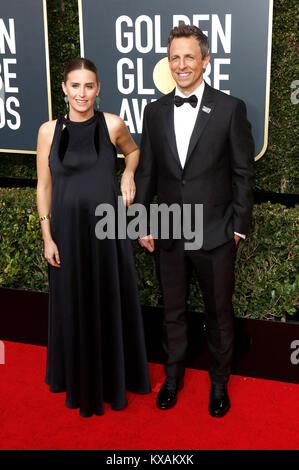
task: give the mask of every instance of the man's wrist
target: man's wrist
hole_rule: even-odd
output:
[[[247,238],[246,237],[246,235],[238,233],[239,232],[235,232],[233,233],[243,239]]]

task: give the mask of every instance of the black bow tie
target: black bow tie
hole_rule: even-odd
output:
[[[183,105],[185,103],[189,103],[194,109],[197,105],[198,99],[195,95],[192,95],[187,98],[182,98],[181,96],[175,95],[174,100],[174,104],[179,107]]]

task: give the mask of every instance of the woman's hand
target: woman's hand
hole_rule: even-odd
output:
[[[139,160],[139,150],[131,136],[125,123],[120,117],[109,113],[104,113],[108,129],[111,142],[122,151],[125,158],[125,165],[126,167],[123,173],[120,186],[123,199],[124,205],[129,207],[133,202],[135,197],[136,191],[134,176]]]
[[[122,176],[121,180],[121,184],[120,186],[124,204],[129,207],[133,202],[135,197],[136,189],[135,183],[134,180],[134,172],[129,170],[125,169]]]
[[[44,255],[47,260],[50,264],[51,265],[55,267],[60,267],[60,261],[59,252],[57,246],[53,240],[48,240],[50,241],[44,241]]]

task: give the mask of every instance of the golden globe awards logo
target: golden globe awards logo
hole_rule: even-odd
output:
[[[21,122],[20,113],[15,109],[20,107],[20,103],[18,97],[16,96],[19,92],[18,86],[16,86],[17,76],[15,69],[17,63],[16,54],[16,40],[14,19],[10,18],[6,22],[0,17],[0,130],[6,126],[13,130],[19,129]]]
[[[141,134],[143,113],[144,109],[148,102],[157,100],[157,91],[163,94],[171,92],[175,86],[175,82],[172,77],[168,65],[167,46],[162,43],[162,15],[140,15],[135,18],[125,15],[120,15],[115,22],[115,45],[118,52],[121,56],[116,65],[117,83],[118,91],[122,96],[119,114],[125,122],[132,134]],[[220,18],[217,14],[194,14],[189,17],[185,15],[172,15],[172,27],[181,24],[191,24],[201,27],[210,40],[210,51],[212,59],[204,75],[206,82],[215,88],[220,89],[226,93],[230,93],[229,85],[222,87],[223,82],[227,82],[230,78],[227,67],[231,62],[230,54],[231,50],[232,14],[226,14]],[[148,54],[155,54],[155,63],[150,74],[145,72],[145,63],[148,59]],[[226,57],[219,57],[219,49],[224,53]],[[205,31],[204,26],[208,26],[209,31]],[[163,58],[159,58],[159,54],[163,54]],[[221,68],[225,66],[225,74]]]
[[[140,146],[144,108],[147,104],[172,91],[175,85],[168,68],[167,47],[167,38],[172,27],[185,24],[198,26],[209,38],[211,61],[204,74],[205,81],[214,88],[243,100],[246,103],[248,118],[252,125],[253,136],[255,141],[255,157],[257,161],[266,152],[268,137],[272,27],[273,0],[209,0],[188,0],[183,3],[178,0],[165,1],[157,0],[145,0],[121,2],[117,0],[78,0],[79,5],[81,54],[93,60],[98,67],[100,80],[102,85],[102,109],[121,116],[137,144]]]
[[[52,119],[51,106],[50,79],[48,49],[46,0],[11,0],[7,1],[0,1],[0,132],[1,136],[0,143],[0,152],[32,154],[36,154],[36,138],[38,129],[42,123]]]

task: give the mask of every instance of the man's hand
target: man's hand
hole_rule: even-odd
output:
[[[154,246],[154,240],[152,236],[151,235],[147,235],[147,236],[139,238],[138,239],[139,244],[144,248],[146,248],[149,252],[153,252],[155,247]]]
[[[239,237],[239,236],[235,234],[234,237],[236,245],[238,245],[239,241],[241,237]]]

